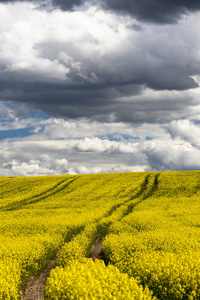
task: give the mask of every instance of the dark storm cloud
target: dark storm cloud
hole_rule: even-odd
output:
[[[94,0],[89,3],[94,3],[101,6],[105,9],[113,10],[115,12],[121,14],[127,14],[139,19],[150,22],[169,24],[172,23],[176,23],[178,18],[183,14],[200,10],[200,2],[196,0],[147,0],[143,1],[133,0],[102,0],[98,1]],[[75,5],[79,5],[89,1],[79,0],[68,0],[70,1],[62,0],[53,0],[53,4],[59,7],[64,10],[72,9]]]
[[[92,4],[100,5],[102,8],[113,11],[120,14],[127,14],[144,21],[158,23],[168,24],[177,22],[181,15],[200,10],[200,2],[197,0],[146,0],[141,1],[135,0],[88,0],[51,0],[54,7],[57,7],[63,10],[72,10],[75,6],[79,6],[85,3]],[[26,1],[38,3],[49,3],[51,1],[40,0],[18,0],[18,2],[25,2]],[[0,2],[4,3],[13,2],[17,2],[16,0],[0,0]]]
[[[41,109],[46,113],[58,117],[62,117],[77,118],[82,117],[93,118],[102,121],[108,121],[112,114],[115,121],[136,122],[164,122],[173,119],[175,111],[179,112],[179,116],[187,112],[188,107],[196,104],[190,97],[182,98],[177,100],[171,101],[167,98],[161,99],[154,101],[154,96],[149,96],[147,100],[142,100],[142,96],[145,86],[149,86],[155,90],[170,89],[182,90],[199,86],[186,73],[184,67],[178,71],[172,68],[169,74],[166,72],[163,73],[152,65],[152,69],[141,62],[136,69],[130,63],[124,61],[124,66],[117,66],[117,61],[112,63],[109,58],[107,63],[108,67],[102,68],[100,63],[90,62],[82,60],[82,67],[84,71],[71,67],[70,71],[66,76],[68,82],[56,83],[47,80],[45,81],[40,79],[40,74],[33,74],[29,70],[7,71],[0,82],[0,99],[14,100],[31,105],[32,107]],[[96,75],[94,83],[92,73]],[[126,97],[130,98],[127,103]]]
[[[177,18],[179,18],[183,13],[192,12],[200,10],[200,2],[196,0],[147,0],[143,1],[133,0],[102,0],[104,7],[111,9],[117,12],[127,13],[133,16],[142,20],[158,23],[173,23],[177,22]]]
[[[54,7],[59,8],[66,11],[67,10],[71,10],[75,7],[73,6],[79,6],[85,2],[87,1],[83,0],[68,0],[64,1],[60,0],[0,0],[0,3],[8,3],[25,2],[38,3],[42,3],[44,6],[49,4],[51,3]],[[43,8],[43,6],[40,7]]]
[[[192,63],[189,65],[187,61],[183,64],[173,57],[173,52],[171,52],[168,58],[168,53],[159,61],[155,61],[154,55],[147,50],[144,44],[143,53],[132,53],[132,49],[128,51],[124,50],[123,53],[114,53],[102,57],[84,58],[82,55],[81,50],[69,43],[65,45],[49,41],[45,43],[39,44],[35,47],[40,58],[54,62],[59,56],[59,52],[66,53],[70,59],[66,61],[59,57],[59,64],[69,70],[66,74],[66,82],[54,82],[40,78],[41,74],[26,70],[14,70],[4,72],[3,78],[0,82],[0,95],[2,100],[14,100],[28,104],[35,108],[39,108],[48,114],[58,117],[74,118],[85,117],[102,121],[108,121],[112,114],[115,121],[136,122],[134,123],[147,122],[165,122],[177,117],[174,115],[177,111],[179,117],[185,115],[189,106],[197,104],[188,96],[172,101],[167,98],[154,100],[154,96],[149,96],[146,100],[142,100],[142,95],[146,87],[159,91],[166,90],[175,90],[180,91],[198,87],[198,84],[189,76],[196,73],[196,64]],[[2,69],[5,64],[2,63]],[[78,68],[76,62],[79,62]],[[128,101],[124,98],[130,98]],[[151,51],[159,51],[155,49]]]
[[[164,122],[187,115],[188,109],[198,104],[187,90],[197,88],[198,84],[191,76],[200,75],[199,67],[200,59],[198,53],[199,46],[196,37],[192,33],[196,24],[196,17],[192,16],[190,20],[179,24],[162,26],[153,24],[144,27],[139,31],[129,28],[130,23],[111,14],[96,10],[89,10],[73,13],[65,13],[59,10],[49,13],[42,11],[38,13],[33,6],[18,5],[15,12],[15,6],[5,7],[5,16],[2,22],[4,32],[10,33],[0,36],[0,41],[2,49],[0,53],[0,101],[17,101],[42,110],[46,113],[57,117],[72,118],[84,117],[101,121],[123,121],[139,123],[144,122]],[[10,13],[10,22],[7,21]],[[19,19],[19,7],[21,15]]]
[[[147,0],[143,1],[133,0],[89,0],[91,1],[83,0],[52,0],[53,5],[57,6],[63,10],[71,10],[74,6],[81,5],[86,2],[93,3],[101,6],[105,9],[110,9],[117,13],[127,14],[139,19],[146,21],[165,24],[176,23],[178,18],[183,14],[200,10],[200,2],[196,0]]]
[[[109,86],[109,85],[94,86],[86,85],[75,85],[67,86],[64,84],[40,83],[36,82],[12,82],[14,81],[5,83],[6,89],[11,91],[9,96],[7,96],[7,100],[15,100],[27,104],[33,108],[39,109],[49,115],[57,117],[70,118],[75,119],[85,117],[91,120],[97,120],[101,122],[109,122],[109,121],[138,123],[147,122],[153,123],[157,122],[162,123],[173,120],[175,118],[187,116],[189,107],[197,105],[196,101],[187,95],[175,101],[169,101],[168,97],[153,101],[152,100],[151,95],[144,100],[141,95],[143,90],[142,86],[138,85]],[[134,94],[136,98],[127,102],[122,100],[122,98],[126,96],[132,97]],[[2,86],[1,89],[3,93]]]
[[[0,3],[7,4],[5,3],[10,3],[23,2],[27,2],[38,3],[43,2],[44,4],[45,0],[30,0],[32,1],[28,0],[0,0]]]
[[[66,0],[68,1],[60,0],[52,0],[53,5],[57,6],[63,10],[70,10],[76,5],[78,6],[83,4],[83,3],[87,1],[83,0]]]
[[[66,62],[60,59],[60,63],[71,70],[66,76],[77,85],[76,88],[86,89],[86,90],[113,89],[117,95],[134,95],[136,90],[138,90],[138,85],[142,85],[157,90],[185,90],[198,87],[198,85],[191,76],[199,73],[198,65],[195,61],[194,57],[189,57],[187,53],[187,49],[184,44],[177,47],[175,42],[166,43],[165,48],[159,44],[166,42],[163,40],[155,40],[152,44],[144,38],[144,40],[139,41],[139,45],[135,40],[136,47],[132,47],[131,43],[122,49],[114,49],[113,53],[104,55],[100,57],[98,55],[87,58],[82,56],[82,49],[71,43],[59,44],[58,42],[48,41],[46,43],[38,44],[35,48],[38,52],[40,57],[45,59],[47,58],[52,61],[57,58],[59,52],[67,53],[68,56],[73,57],[73,61],[78,61],[81,65],[82,72],[73,62]],[[93,36],[84,36],[83,43],[87,43],[92,47],[98,45],[98,41]],[[182,50],[182,55],[178,52]],[[181,58],[185,56],[185,61]]]

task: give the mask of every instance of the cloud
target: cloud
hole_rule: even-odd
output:
[[[137,146],[129,142],[118,142],[106,140],[102,140],[95,138],[87,138],[79,140],[72,139],[56,141],[52,141],[48,140],[44,141],[28,141],[23,139],[4,141],[0,143],[0,152],[1,156],[0,160],[1,164],[0,171],[0,176],[20,176],[31,176],[47,174],[78,174],[106,172],[111,172],[144,170],[146,166],[145,156],[139,153]],[[138,159],[140,159],[140,162],[138,166]]]
[[[4,174],[3,176],[10,176],[8,175],[17,176],[36,176],[47,175],[62,174],[66,172],[67,172],[68,163],[66,159],[55,159],[53,162],[48,155],[41,156],[41,160],[31,160],[27,162],[21,162],[18,160],[13,159],[8,163],[3,163],[2,167],[4,167],[0,170],[0,174],[3,168]]]
[[[38,113],[33,111],[33,116],[23,117],[17,117],[19,108],[17,104],[12,102],[8,103],[5,102],[0,104],[0,113],[1,119],[0,126],[0,130],[5,132],[10,130],[14,131],[30,129],[27,134],[31,140],[53,140],[74,138],[79,139],[87,137],[92,137],[96,136],[102,139],[108,138],[115,140],[131,139],[135,139],[138,137],[143,138],[150,132],[152,137],[163,136],[165,133],[165,129],[156,124],[148,124],[146,123],[134,126],[130,123],[118,122],[99,122],[94,120],[92,121],[85,118],[76,120],[68,120],[53,118],[48,118],[44,119],[36,114]],[[4,119],[4,112],[6,112],[6,116]],[[23,109],[27,109],[26,107],[22,107]],[[29,136],[31,132],[33,135]]]
[[[168,125],[164,127],[167,129],[167,130],[171,135],[173,139],[179,138],[192,144],[200,147],[199,132],[200,134],[200,125],[195,123],[191,121],[186,119],[187,120],[183,120],[173,121]]]
[[[161,0],[142,1],[132,0],[102,0],[101,4],[102,3],[104,7],[112,10],[118,13],[125,13],[142,20],[147,22],[164,23],[162,24],[171,23],[176,23],[178,19],[183,15],[181,14],[186,14],[190,12],[195,12],[200,10],[200,5],[198,1],[192,0],[185,0],[181,1],[177,0],[171,1],[165,0],[159,1]]]
[[[12,102],[6,104],[2,102],[0,102],[0,118],[3,120],[12,120],[16,118],[23,118],[28,117],[28,109],[26,106],[22,105]]]
[[[18,175],[69,174],[130,171],[161,170],[182,170],[199,169],[200,153],[199,135],[200,117],[200,69],[199,41],[197,37],[200,33],[199,19],[200,15],[198,1],[176,1],[171,2],[154,0],[143,2],[134,0],[96,1],[64,1],[60,0],[46,1],[0,1],[0,130],[2,131],[0,145],[0,175]],[[45,112],[48,116],[41,115],[39,111]]]
[[[194,0],[182,0],[184,1],[176,0],[172,1],[162,0],[163,1],[155,0],[148,1],[126,0],[99,0],[101,1],[93,0],[55,0],[50,1],[38,0],[34,0],[35,3],[42,3],[41,7],[49,6],[50,4],[55,7],[61,9],[65,11],[69,11],[75,9],[80,6],[99,5],[104,9],[111,10],[118,14],[127,14],[133,17],[144,21],[165,24],[176,23],[179,18],[184,14],[193,13],[200,10],[200,5],[198,1]],[[5,3],[15,3],[16,0],[0,0],[0,2]],[[17,0],[22,2],[28,1],[28,0]]]
[[[1,163],[0,172],[1,176],[8,176],[15,175],[30,176],[48,174],[79,174],[109,172],[138,171],[153,171],[180,170],[196,170],[200,168],[200,149],[185,141],[178,138],[174,139],[155,139],[151,141],[139,141],[135,142],[125,141],[116,141],[102,140],[96,137],[77,140],[72,139],[61,141],[23,141],[25,140],[17,141],[1,142],[0,146],[1,158]]]
[[[83,11],[65,12],[57,10],[50,12],[39,10],[31,3],[18,3],[12,4],[1,4],[1,29],[3,33],[0,38],[1,47],[0,54],[0,101],[8,101],[15,100],[41,110],[52,116],[77,119],[83,117],[100,121],[151,122],[169,121],[174,118],[181,118],[185,117],[190,108],[197,105],[197,97],[193,98],[193,90],[199,86],[196,79],[199,74],[199,68],[200,58],[198,54],[199,43],[196,37],[200,32],[198,24],[199,14],[191,16],[176,25],[142,25],[140,31],[132,27],[133,22],[129,19],[117,16],[93,6],[88,8]]]
[[[12,127],[24,128],[32,126],[33,134],[28,134],[24,137],[4,139],[0,141],[0,176],[26,176],[62,174],[79,174],[113,172],[152,171],[181,170],[191,170],[200,168],[199,123],[196,121],[200,119],[199,115],[194,115],[195,121],[187,119],[174,121],[164,124],[140,124],[135,125],[130,123],[102,123],[95,121],[91,122],[85,119],[79,120],[67,120],[51,118],[46,120],[42,119],[22,118],[11,118],[10,126],[5,122],[2,126],[5,130]],[[39,126],[41,130],[35,130]]]
[[[151,142],[145,145],[144,153],[147,155],[147,160],[149,164],[149,170],[159,171],[176,170],[200,170],[200,150],[193,146],[189,143],[182,141],[178,138],[173,141],[171,140],[167,140],[164,142]]]

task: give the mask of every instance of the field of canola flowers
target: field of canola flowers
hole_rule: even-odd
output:
[[[200,171],[193,172],[170,172],[158,173],[148,172],[65,176],[31,177],[27,178],[15,177],[8,178],[0,177],[0,236],[1,240],[0,257],[0,299],[7,300],[13,300],[20,299],[21,292],[25,287],[28,274],[39,274],[58,252],[58,266],[52,270],[46,284],[44,299],[50,300],[75,299],[147,299],[200,299],[200,219],[199,215],[200,201]],[[95,239],[98,235],[104,235],[103,249],[105,262],[88,258]],[[71,237],[71,242],[65,243]]]

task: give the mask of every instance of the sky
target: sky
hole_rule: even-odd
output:
[[[14,1],[0,0],[0,176],[32,176],[64,174],[80,174],[114,172],[185,170],[200,170],[200,2],[195,0],[90,0],[56,0]]]

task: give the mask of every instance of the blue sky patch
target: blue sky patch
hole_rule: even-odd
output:
[[[9,130],[4,130],[0,131],[0,140],[3,140],[9,138],[20,138],[28,136],[35,134],[34,133],[30,131],[34,129],[33,127],[29,127],[29,128],[18,129],[14,130],[13,129]]]

